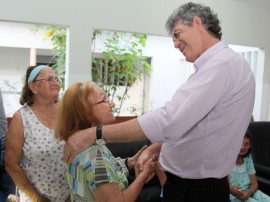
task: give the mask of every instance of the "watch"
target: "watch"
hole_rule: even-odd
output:
[[[96,140],[103,139],[102,132],[102,125],[97,125],[96,128]]]

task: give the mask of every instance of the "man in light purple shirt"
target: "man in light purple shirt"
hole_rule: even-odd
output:
[[[229,188],[227,176],[232,170],[245,133],[252,115],[255,93],[255,81],[250,67],[244,59],[229,48],[227,44],[221,40],[221,30],[217,16],[209,7],[200,4],[188,3],[176,9],[167,20],[166,27],[173,38],[175,48],[179,49],[189,62],[194,62],[195,72],[186,83],[178,88],[171,101],[166,102],[164,106],[130,121],[112,125],[100,126],[75,133],[68,141],[65,147],[64,155],[65,161],[71,162],[77,153],[94,143],[96,139],[102,138],[109,142],[137,141],[149,139],[153,144],[145,150],[138,163],[138,170],[143,169],[143,161],[153,155],[159,153],[159,163],[162,169],[166,172],[167,180],[164,186],[164,202],[174,201],[209,202],[229,202]],[[103,101],[104,105],[109,103]]]

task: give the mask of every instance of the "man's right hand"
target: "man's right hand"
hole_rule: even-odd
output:
[[[95,144],[96,140],[95,127],[91,127],[93,128],[90,128],[78,131],[71,135],[68,139],[64,147],[64,162],[71,164],[74,159],[79,153],[87,148],[93,144]]]

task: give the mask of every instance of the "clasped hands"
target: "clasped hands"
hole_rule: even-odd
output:
[[[138,154],[140,152],[140,153],[138,157],[134,168],[135,170],[135,175],[137,176],[146,171],[149,169],[152,171],[148,174],[147,178],[146,183],[148,182],[154,177],[157,164],[158,156],[159,155],[153,154],[151,156],[147,150],[147,146],[146,148],[142,148],[143,150],[143,151],[136,153]]]
[[[247,189],[247,191],[242,191],[240,186],[230,186],[230,190],[231,194],[237,198],[238,199],[243,200],[247,200],[250,196],[250,194]]]

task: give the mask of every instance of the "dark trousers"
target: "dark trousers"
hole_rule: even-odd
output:
[[[15,194],[16,190],[15,184],[13,182],[11,178],[8,174],[4,168],[0,168],[0,202],[5,202],[7,198],[8,195],[11,194]]]
[[[229,202],[229,186],[228,182],[227,177],[220,179],[213,178],[199,179],[184,179],[167,172],[166,171],[167,180],[164,186],[163,195],[163,202]]]

